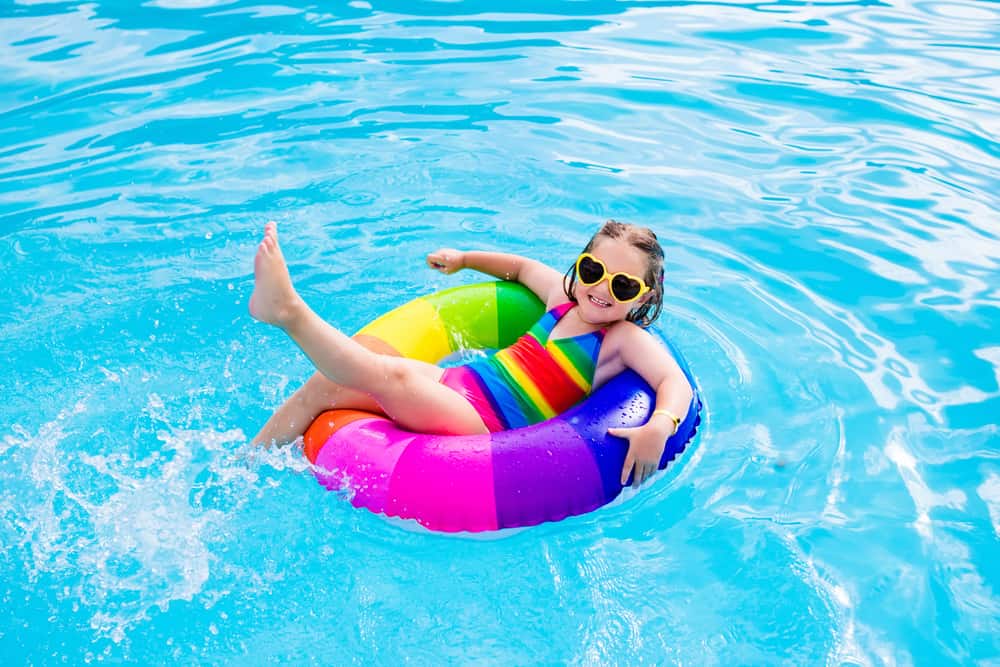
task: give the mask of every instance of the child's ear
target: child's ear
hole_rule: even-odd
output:
[[[635,301],[630,309],[630,314],[636,313],[638,310],[640,308],[647,303],[652,296],[653,292],[650,291]]]

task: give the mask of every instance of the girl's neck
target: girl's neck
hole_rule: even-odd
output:
[[[558,330],[559,334],[556,338],[570,337],[589,333],[610,327],[617,322],[599,323],[591,323],[582,318],[579,304],[575,304],[553,328],[553,334]]]

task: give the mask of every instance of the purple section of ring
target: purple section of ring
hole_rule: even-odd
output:
[[[561,417],[587,445],[600,475],[604,504],[618,496],[622,489],[621,474],[628,446],[625,440],[608,435],[608,428],[640,426],[644,422],[653,403],[653,394],[641,387],[648,387],[636,374],[634,378],[627,377],[632,371],[627,371],[612,379],[597,389],[585,400],[564,413]]]
[[[601,476],[588,446],[572,428],[559,419],[554,419],[533,426],[492,434],[494,487],[496,492],[497,523],[500,528],[533,525],[546,521],[553,521],[590,511],[605,503]]]

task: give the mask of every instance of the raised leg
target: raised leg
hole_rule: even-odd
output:
[[[262,445],[284,445],[292,442],[302,435],[315,418],[325,410],[342,408],[363,410],[380,414],[381,408],[371,396],[336,384],[317,372],[293,393],[272,415],[253,439],[251,444]]]
[[[255,258],[255,289],[250,301],[250,314],[257,319],[281,327],[306,354],[321,373],[334,383],[372,397],[384,413],[406,429],[427,433],[456,434],[486,433],[487,429],[471,405],[459,394],[439,383],[443,370],[431,364],[374,353],[322,320],[299,296],[292,285],[277,238],[276,226],[269,222]]]
[[[275,411],[251,442],[255,445],[286,445],[302,435],[314,419],[325,410],[336,409],[355,409],[378,413],[383,412],[377,402],[368,394],[339,385],[317,371],[301,386]],[[360,344],[375,352],[397,357],[397,352],[377,338],[363,335],[358,335],[353,338]]]

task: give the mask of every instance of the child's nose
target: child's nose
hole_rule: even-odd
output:
[[[602,295],[609,298],[611,297],[610,284],[610,279],[606,276],[599,284],[594,287],[597,287]]]

